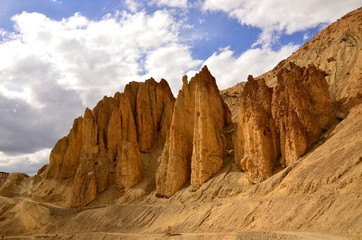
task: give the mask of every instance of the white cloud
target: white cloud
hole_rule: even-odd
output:
[[[174,95],[176,95],[178,90],[182,87],[182,77],[185,73],[187,71],[198,68],[202,62],[201,60],[194,60],[189,53],[189,48],[185,46],[177,44],[173,44],[162,48],[159,48],[148,55],[145,63],[145,67],[148,73],[147,76],[151,77],[152,76],[158,79],[160,78],[164,78],[172,83]]]
[[[310,39],[311,35],[310,37],[309,32],[306,32],[303,36],[303,40],[305,41],[309,39]]]
[[[141,6],[142,5],[138,2],[134,0],[125,0],[125,2],[128,8],[131,12],[136,12]]]
[[[153,0],[149,1],[143,0],[125,0],[125,4],[130,11],[132,12],[136,12],[137,10],[145,8],[147,5],[149,6],[166,7],[175,8],[179,8],[184,9],[188,7],[188,0]]]
[[[229,16],[237,19],[240,23],[262,29],[263,32],[256,44],[269,44],[278,39],[279,35],[283,32],[290,34],[317,26],[322,23],[330,23],[336,20],[343,15],[361,6],[361,2],[354,0],[347,0],[343,1],[337,0],[296,0],[292,1],[288,0],[262,0],[258,1],[248,0],[231,0],[223,1],[222,5],[219,0],[205,0],[203,6],[203,10],[216,11],[223,11],[229,14]]]
[[[92,21],[78,13],[71,17],[57,21],[49,18],[42,14],[24,12],[12,18],[17,32],[7,32],[1,29],[0,48],[0,153],[0,160],[9,163],[8,170],[17,167],[28,173],[19,166],[20,161],[14,159],[22,159],[24,166],[37,164],[28,162],[40,155],[36,152],[46,148],[52,148],[57,140],[68,133],[74,118],[82,114],[85,107],[92,107],[105,95],[112,95],[118,91],[122,91],[125,84],[131,81],[144,81],[146,76],[152,76],[156,78],[173,78],[169,83],[173,89],[179,86],[181,76],[193,67],[197,67],[198,61],[192,59],[190,49],[180,42],[178,34],[181,26],[168,11],[164,10],[148,14],[144,11],[134,13],[118,12],[115,16],[108,14],[99,21]]]
[[[299,46],[290,44],[282,47],[277,51],[275,51],[270,48],[256,48],[247,50],[238,57],[234,57],[234,52],[229,47],[222,49],[217,53],[214,54],[203,63],[208,66],[210,71],[216,79],[219,89],[225,89],[234,85],[242,81],[246,81],[249,74],[256,76],[272,69],[279,61],[288,57],[293,52],[298,49]]]
[[[187,0],[152,0],[151,3],[156,5],[159,6],[165,6],[174,7],[183,8],[187,8],[188,2]]]
[[[35,175],[37,172],[40,166],[47,164],[49,162],[48,157],[51,149],[43,149],[43,150],[30,154],[25,154],[14,156],[9,156],[5,154],[2,152],[0,152],[0,167],[1,171],[12,173],[13,172],[19,172],[26,173],[30,175]]]
[[[78,14],[58,22],[38,13],[23,13],[13,18],[19,33],[14,40],[6,42],[1,45],[4,59],[10,59],[10,61],[1,61],[0,68],[5,71],[9,70],[10,65],[18,65],[20,60],[27,61],[26,56],[40,62],[47,64],[52,68],[53,80],[67,89],[72,89],[79,92],[84,105],[92,106],[105,94],[110,95],[131,80],[141,80],[139,73],[142,69],[139,64],[140,59],[155,49],[164,47],[178,41],[178,25],[167,11],[156,11],[153,15],[147,15],[144,11],[133,14],[123,13],[119,19],[109,17],[99,21],[91,21]],[[24,95],[35,105],[39,105],[35,95],[32,99],[29,93]],[[90,89],[97,90],[95,95],[89,96]],[[25,86],[20,93],[26,93]],[[36,72],[37,66],[31,67]],[[31,88],[26,88],[31,92]]]

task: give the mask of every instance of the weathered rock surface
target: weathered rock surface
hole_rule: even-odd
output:
[[[159,161],[159,165],[156,176],[156,189],[158,193],[164,196],[169,197],[173,195],[191,179],[192,186],[197,189],[220,169],[223,163],[222,159],[224,154],[226,142],[222,131],[224,126],[230,123],[231,119],[230,113],[227,107],[222,100],[214,78],[205,66],[201,72],[195,75],[188,84],[186,75],[183,79],[183,86],[176,101],[173,113],[170,134]]]
[[[336,22],[327,27],[305,44],[297,51],[285,60],[281,61],[274,69],[260,76],[265,79],[268,86],[275,86],[277,83],[277,72],[289,62],[292,62],[301,67],[306,67],[312,64],[318,68],[325,72],[326,77],[332,101],[337,107],[339,117],[343,119],[352,107],[362,103],[362,21],[362,12],[360,8],[347,14]]]
[[[7,179],[9,175],[9,173],[4,172],[0,172],[0,188],[2,185]]]
[[[151,78],[144,83],[133,82],[126,86],[124,93],[116,93],[114,97],[104,97],[93,110],[86,109],[84,116],[76,119],[70,132],[67,136],[58,141],[51,153],[49,167],[46,175],[46,179],[62,179],[74,177],[70,206],[83,206],[93,201],[99,193],[104,191],[111,185],[115,184],[121,188],[130,188],[139,182],[142,177],[141,151],[147,151],[157,143],[164,143],[170,127],[174,98],[166,81],[162,79],[159,84]]]
[[[72,129],[70,131],[67,137],[64,137],[57,142],[52,151],[50,155],[50,161],[51,163],[47,172],[47,178],[51,178],[62,179],[74,176],[77,168],[79,164],[81,151],[83,143],[83,136],[82,132],[83,128],[83,118],[80,117],[74,120]]]
[[[272,117],[272,89],[266,86],[264,79],[257,81],[250,75],[243,91],[241,100],[242,102],[239,112],[239,116],[235,133],[234,139],[235,157],[235,161],[243,170],[247,172],[249,181],[253,183],[261,182],[271,176],[273,172],[273,168],[277,165],[277,161],[279,156],[279,141],[274,120]]]
[[[278,72],[278,82],[273,92],[272,111],[280,137],[281,153],[286,166],[293,164],[311,145],[317,141],[321,134],[328,129],[335,119],[335,115],[334,108],[331,101],[327,83],[324,76],[324,72],[318,69],[313,65],[301,68],[290,62]]]
[[[172,109],[174,104],[174,100],[168,84],[163,78],[158,84],[154,79],[151,78],[141,85],[138,92],[137,97],[136,119],[138,136],[140,149],[143,153],[150,149],[158,137],[165,140],[171,123]]]
[[[327,83],[324,76],[324,72],[318,69],[313,65],[301,68],[293,63],[289,63],[278,72],[278,82],[274,89],[268,88],[263,79],[255,80],[250,76],[244,88],[242,95],[242,103],[239,112],[237,127],[234,138],[235,156],[235,161],[242,169],[246,171],[250,182],[255,183],[260,182],[273,175],[273,168],[278,165],[278,158],[281,153],[281,160],[279,161],[283,167],[292,165],[306,152],[309,147],[319,139],[320,135],[328,129],[335,119],[335,115],[334,108],[331,102]]]
[[[336,107],[336,113],[339,118],[343,119],[352,107],[362,103],[362,21],[362,12],[360,8],[347,14],[340,19],[323,30],[286,59],[282,61],[273,69],[255,78],[258,79],[264,78],[268,87],[275,87],[277,83],[277,74],[288,62],[292,62],[301,67],[306,67],[312,64],[325,72],[325,77],[328,84],[332,102]],[[237,113],[241,102],[237,101],[237,96],[242,91],[243,83],[239,83],[234,86],[222,91],[223,98],[228,105],[233,115],[233,121]]]
[[[191,184],[194,189],[198,189],[202,184],[208,180],[219,171],[223,164],[223,158],[225,154],[226,146],[226,139],[223,133],[223,128],[231,123],[231,114],[228,108],[221,98],[219,90],[216,84],[216,81],[205,66],[204,69],[197,75],[194,77],[201,80],[196,81],[195,104],[194,119],[194,129],[193,146],[191,164]]]
[[[29,176],[23,173],[12,173],[10,174],[9,174],[6,180],[0,187],[0,194],[1,196],[12,197],[21,195],[26,193],[31,189],[33,181]]]

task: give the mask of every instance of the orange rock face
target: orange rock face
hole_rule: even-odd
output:
[[[242,103],[239,112],[237,127],[234,138],[235,156],[235,161],[242,169],[246,171],[250,182],[255,183],[262,181],[271,176],[273,172],[273,168],[278,165],[279,156],[281,155],[280,163],[284,166],[290,166],[302,156],[312,144],[318,140],[323,131],[326,131],[333,122],[335,118],[334,109],[330,97],[327,83],[324,76],[324,73],[312,65],[310,66],[301,68],[293,63],[289,63],[279,71],[277,84],[273,90],[266,86],[264,79],[254,80],[250,76],[242,94]]]
[[[164,141],[170,126],[173,104],[174,106],[174,100],[167,82],[162,79],[159,84],[153,79],[151,78],[141,85],[138,91],[137,98],[136,114],[137,132],[141,151],[145,152],[150,149],[158,137],[161,137]]]
[[[264,80],[254,80],[252,76],[249,76],[241,97],[242,101],[239,113],[236,130],[234,138],[235,160],[238,166],[248,173],[248,178],[251,182],[256,183],[264,180],[271,176],[279,154],[278,137],[274,120],[272,117],[271,109],[272,103],[272,89],[267,87]]]
[[[280,135],[280,143],[283,160],[287,166],[293,164],[311,145],[317,141],[322,132],[327,130],[335,118],[334,108],[331,101],[327,83],[324,76],[324,72],[320,71],[313,65],[301,68],[293,63],[288,63],[286,67],[282,68],[277,75],[277,84],[274,90],[272,104],[272,111],[273,117],[276,121],[276,125]]]
[[[191,164],[191,184],[194,189],[198,189],[202,184],[208,180],[219,171],[223,164],[223,159],[226,148],[226,139],[223,133],[223,128],[231,122],[231,113],[222,99],[214,77],[210,73],[206,67],[194,78],[199,79],[196,83],[195,100],[194,121],[193,146]]]
[[[156,175],[156,188],[158,193],[164,196],[169,197],[174,194],[190,180],[193,187],[197,189],[220,169],[223,163],[222,159],[224,154],[226,142],[222,132],[223,127],[230,123],[230,112],[222,100],[214,78],[205,66],[201,72],[193,77],[188,84],[186,75],[183,79],[183,86],[176,101],[173,113],[169,138],[166,143],[162,154],[159,160],[159,166]]]
[[[63,138],[57,142],[52,151],[50,155],[50,162],[52,162],[49,167],[49,169],[47,172],[47,178],[63,179],[74,176],[80,160],[80,155],[83,143],[82,130],[83,132],[83,118],[78,118],[74,120],[73,126],[68,136]]]
[[[170,127],[171,118],[174,101],[170,88],[165,80],[158,83],[151,79],[142,84],[133,82],[126,86],[125,93],[116,93],[114,97],[104,97],[93,110],[86,109],[83,117],[76,119],[70,132],[67,136],[58,141],[51,153],[49,168],[46,178],[64,179],[70,177],[74,177],[70,206],[85,206],[94,200],[100,192],[104,191],[111,185],[115,184],[121,188],[128,188],[133,186],[141,180],[142,174],[141,151],[147,151],[158,142],[164,143]]]

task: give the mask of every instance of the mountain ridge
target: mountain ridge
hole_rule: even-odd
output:
[[[256,231],[263,232],[276,239],[323,239],[296,235],[295,231],[305,232],[327,232],[335,235],[328,239],[359,239],[362,235],[361,220],[362,193],[359,186],[362,182],[362,55],[362,7],[332,24],[269,72],[220,92],[209,70],[205,67],[189,81],[183,77],[183,88],[175,100],[165,80],[158,83],[151,79],[142,84],[133,82],[126,86],[124,93],[116,93],[113,98],[104,97],[93,110],[86,109],[84,116],[75,120],[71,132],[54,146],[50,159],[50,165],[44,167],[32,178],[25,175],[11,174],[0,188],[0,232],[8,236],[46,234],[44,239],[87,239],[91,232],[97,232],[102,239],[117,239],[122,234],[141,233],[136,236],[126,235],[123,239],[163,239],[162,233],[167,226],[171,225],[176,233],[200,233],[200,235],[188,235],[190,239],[243,239],[241,232]],[[295,232],[291,234],[273,235],[277,232]],[[264,238],[262,233],[250,239]]]

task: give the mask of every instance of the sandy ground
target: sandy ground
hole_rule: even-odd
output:
[[[28,236],[20,236],[4,237],[3,239],[66,239],[125,239],[136,240],[140,239],[151,240],[160,240],[164,239],[177,240],[182,240],[186,239],[195,240],[220,240],[290,240],[349,240],[354,238],[343,237],[334,235],[320,233],[298,232],[256,232],[234,233],[175,233],[167,235],[168,234],[149,234],[125,233],[95,232],[93,233],[69,234],[70,235],[58,234],[43,234]]]

